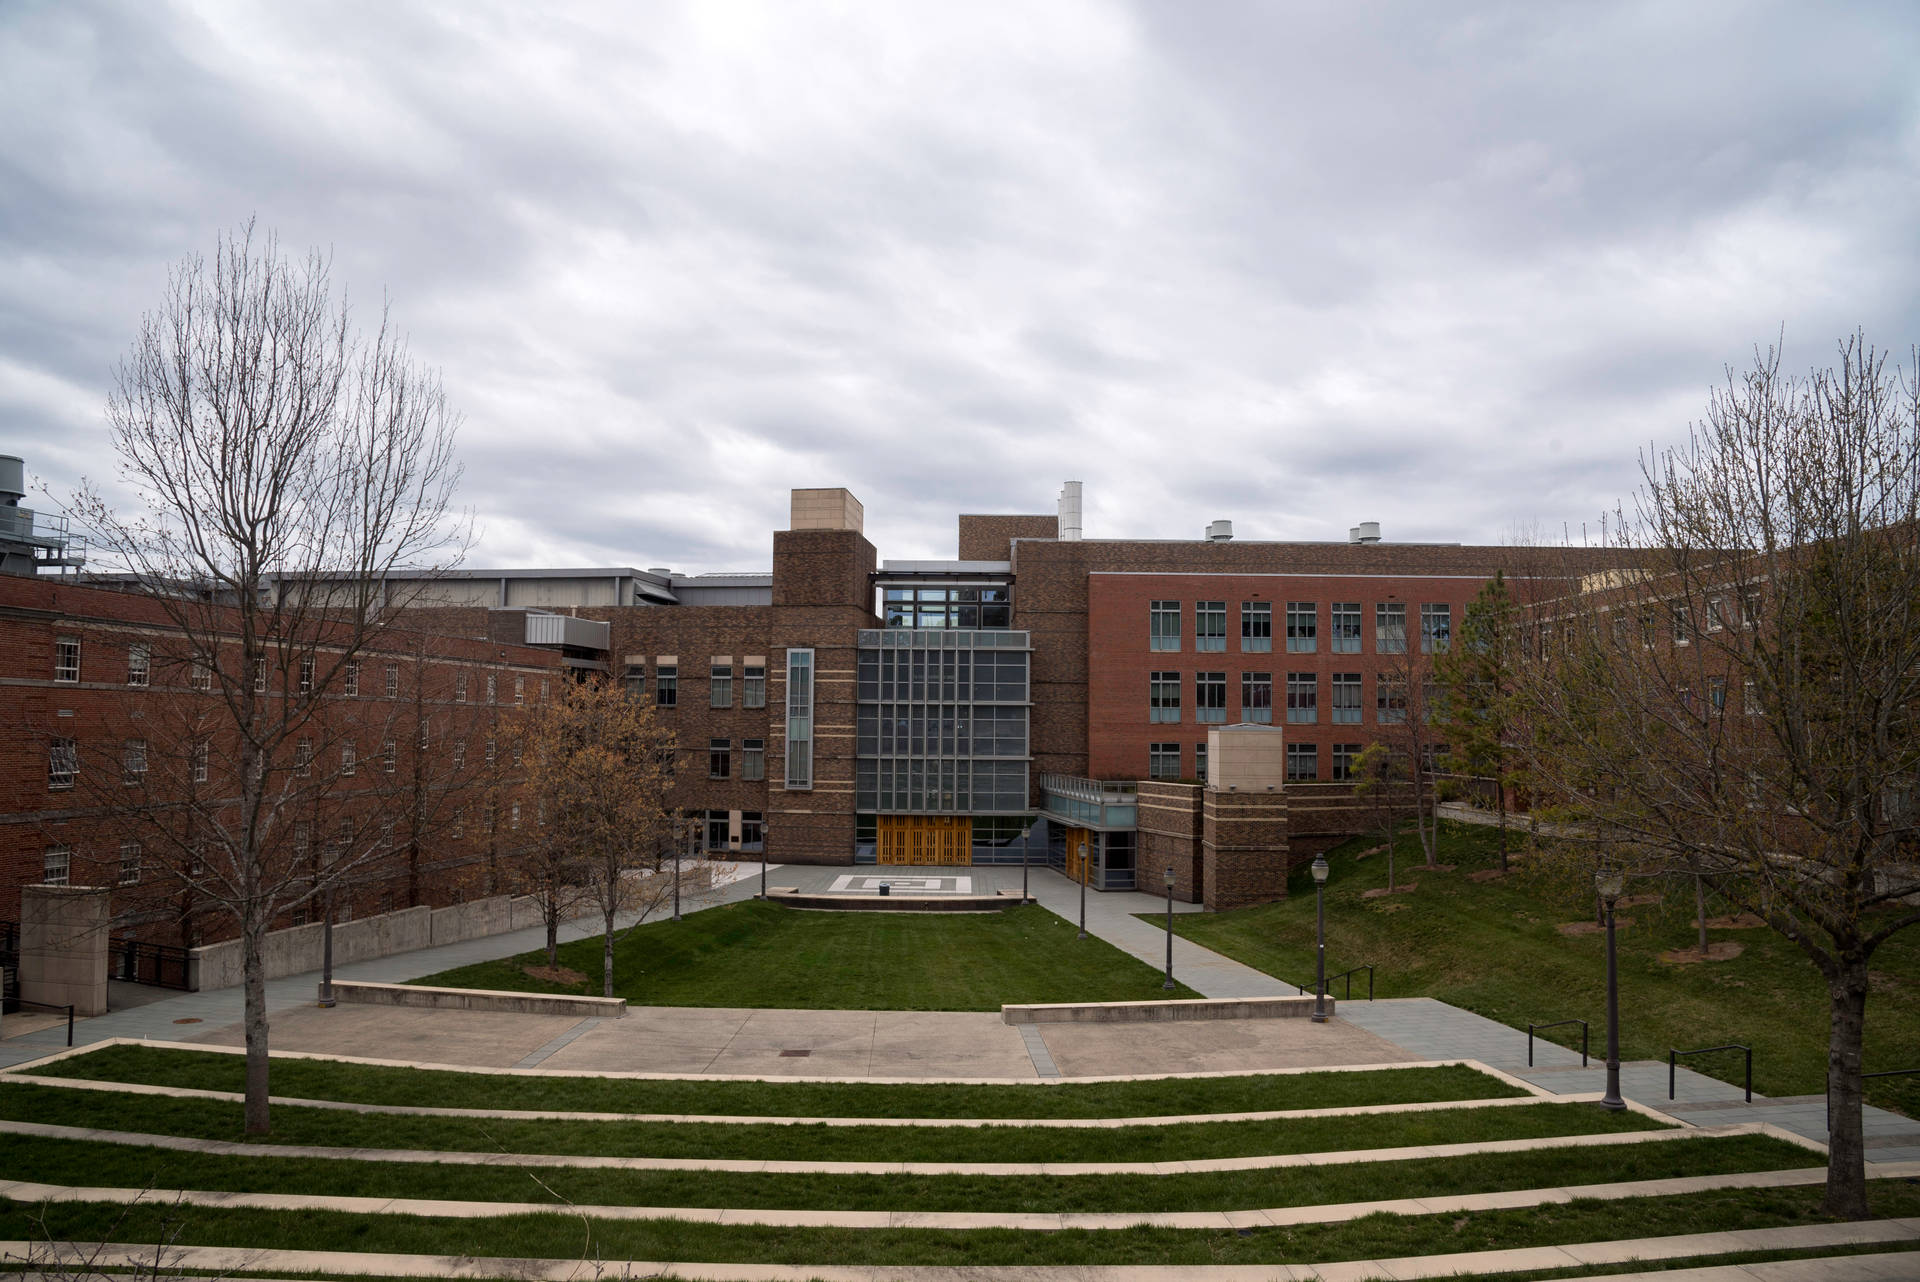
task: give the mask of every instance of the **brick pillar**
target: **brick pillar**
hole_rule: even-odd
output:
[[[1288,849],[1287,797],[1284,790],[1255,793],[1209,789],[1205,792],[1203,841],[1206,870],[1205,902],[1207,909],[1218,911],[1287,897]]]

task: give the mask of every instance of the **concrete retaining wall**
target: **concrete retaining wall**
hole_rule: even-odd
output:
[[[529,993],[523,992],[426,987],[336,980],[332,986],[337,1001],[344,1003],[529,1014],[619,1018],[626,1014],[627,999]]]
[[[333,958],[335,966],[540,925],[538,902],[529,897],[498,896],[440,909],[422,906],[336,924],[333,929]],[[269,932],[264,945],[266,979],[319,970],[322,964],[324,927],[320,922]],[[239,986],[243,979],[243,945],[236,939],[189,950],[188,988],[203,991]]]
[[[769,891],[768,900],[799,909],[841,911],[935,912],[997,912],[1022,903],[1018,895],[1004,896],[817,894],[804,894],[792,889],[776,888]]]
[[[1314,1011],[1314,996],[1303,996],[1236,999],[1203,999],[1107,1003],[1008,1005],[1002,1008],[1003,1021],[1010,1025],[1064,1022],[1089,1023],[1116,1023],[1291,1018],[1308,1018]],[[1336,1002],[1329,996],[1324,1004],[1327,1015],[1334,1014]]]

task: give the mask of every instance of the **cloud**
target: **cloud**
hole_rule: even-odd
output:
[[[1856,325],[1897,350],[1920,336],[1914,229],[1920,222],[1919,22],[1905,6],[1178,6],[1158,3],[528,6],[480,3],[8,7],[0,18],[0,416],[56,497],[104,460],[107,381],[174,262],[255,214],[291,248],[321,245],[365,321],[383,302],[464,413],[465,502],[486,529],[472,564],[618,563],[689,570],[763,567],[791,485],[849,485],[884,557],[952,556],[957,511],[1049,510],[1062,478],[1085,480],[1089,536],[1197,537],[1209,518],[1232,517],[1240,537],[1341,538],[1355,520],[1382,519],[1389,537],[1495,542],[1517,526],[1588,521],[1633,488],[1637,449],[1678,439],[1712,382],[1786,327],[1790,364],[1811,364]]]

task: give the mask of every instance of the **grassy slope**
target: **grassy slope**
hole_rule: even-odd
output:
[[[1534,894],[1514,878],[1476,885],[1467,874],[1496,865],[1494,828],[1444,824],[1440,862],[1461,865],[1453,874],[1427,872],[1410,832],[1396,844],[1398,881],[1419,883],[1416,892],[1364,900],[1361,891],[1386,884],[1385,854],[1353,859],[1378,838],[1356,839],[1331,852],[1327,899],[1328,967],[1333,973],[1369,961],[1377,967],[1377,997],[1434,997],[1515,1027],[1515,1048],[1523,1046],[1525,1024],[1577,1017],[1591,1020],[1596,1056],[1604,1043],[1604,937],[1564,937],[1554,927],[1584,914]],[[1692,946],[1691,912],[1673,914],[1665,925],[1643,919],[1619,933],[1622,1058],[1664,1059],[1668,1051],[1743,1041],[1754,1046],[1755,1090],[1772,1095],[1819,1093],[1824,1085],[1827,1004],[1820,975],[1792,943],[1766,929],[1713,930],[1712,939],[1739,941],[1745,952],[1732,962],[1674,966],[1659,959],[1661,951]],[[1295,983],[1313,974],[1314,894],[1304,868],[1295,875],[1289,901],[1214,915],[1176,917],[1176,930],[1189,939]],[[1920,927],[1895,938],[1876,954],[1868,1018],[1866,1066],[1870,1070],[1920,1066]],[[1869,1083],[1869,1101],[1920,1117],[1920,1075]],[[1737,1053],[1684,1061],[1702,1071],[1736,1082],[1742,1069]],[[1560,1029],[1555,1038],[1577,1044],[1578,1029]],[[1621,915],[1647,918],[1646,910],[1625,909]]]
[[[277,1096],[410,1106],[675,1114],[856,1117],[1093,1118],[1188,1115],[1512,1097],[1525,1093],[1506,1082],[1465,1066],[1132,1081],[967,1085],[765,1081],[625,1080],[588,1077],[541,1077],[411,1069],[276,1057],[272,1067],[272,1091]],[[235,1092],[244,1090],[244,1059],[238,1055],[121,1045],[71,1057],[41,1070],[41,1075]]]
[[[552,1154],[851,1161],[1061,1162],[1169,1160],[1404,1146],[1656,1129],[1658,1124],[1635,1113],[1608,1113],[1588,1105],[1554,1103],[1493,1109],[1443,1109],[1403,1114],[1065,1130],[1022,1128],[829,1127],[810,1125],[546,1121],[374,1115],[283,1105],[273,1109],[270,1143]],[[0,1086],[0,1116],[75,1127],[106,1124],[134,1132],[232,1140],[245,1139],[240,1104],[189,1098],[118,1095],[25,1085]]]
[[[804,911],[748,900],[642,926],[616,941],[615,992],[637,1005],[882,1010],[998,1010],[1003,1003],[1147,1000],[1198,995],[1180,985],[1172,995],[1161,988],[1162,974],[1099,939],[1077,940],[1074,927],[1036,905],[985,914],[929,914]],[[574,987],[534,980],[522,967],[544,963],[543,952],[451,970],[413,981],[422,985],[600,994],[603,945],[598,936],[561,946],[559,961],[589,977]]]

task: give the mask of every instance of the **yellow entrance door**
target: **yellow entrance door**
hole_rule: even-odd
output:
[[[877,862],[881,864],[914,865],[971,865],[972,820],[965,816],[882,816],[877,817]]]
[[[1090,878],[1091,870],[1086,866],[1091,855],[1093,834],[1089,830],[1068,828],[1065,834],[1065,871],[1070,880],[1080,881],[1084,869]]]

